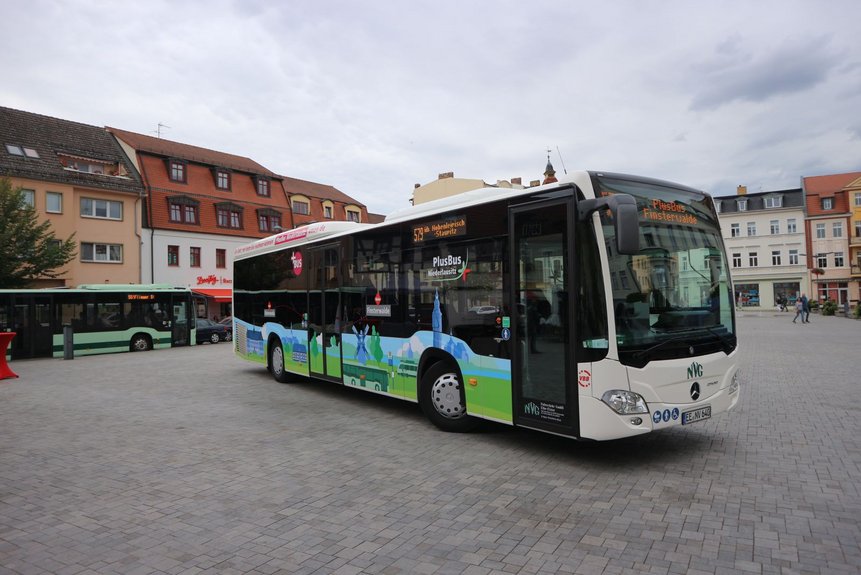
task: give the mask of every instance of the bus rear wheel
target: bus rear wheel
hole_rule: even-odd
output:
[[[288,374],[285,368],[284,355],[284,351],[281,343],[278,339],[274,339],[270,342],[269,349],[269,368],[272,375],[275,380],[281,383],[288,383]]]
[[[463,385],[456,369],[446,362],[438,362],[427,371],[422,379],[419,402],[423,411],[430,421],[441,430],[449,432],[465,432],[473,430],[480,421],[466,413]]]
[[[143,334],[135,334],[132,338],[130,342],[130,351],[148,351],[152,349],[152,343],[150,339],[147,335]]]

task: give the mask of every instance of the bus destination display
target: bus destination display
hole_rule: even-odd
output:
[[[414,242],[418,244],[428,241],[462,236],[466,236],[466,220],[465,216],[457,216],[443,220],[440,220],[412,226]]]

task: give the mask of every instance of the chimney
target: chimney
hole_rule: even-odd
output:
[[[517,177],[515,178],[511,178],[511,184],[516,185],[522,185],[522,179],[521,177]]]
[[[747,187],[743,185],[738,185],[737,190],[737,195],[742,196],[742,195],[746,195],[747,191]]]
[[[445,173],[441,173],[438,175],[438,179],[443,180],[441,179],[453,178],[454,176],[454,172],[447,172]]]
[[[422,186],[421,185],[420,183],[415,183],[414,185],[414,189],[416,189]]]

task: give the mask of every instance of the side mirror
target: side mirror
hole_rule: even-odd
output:
[[[578,203],[579,220],[583,222],[587,221],[595,211],[603,209],[610,209],[613,217],[616,240],[616,249],[619,254],[634,255],[639,253],[639,229],[638,212],[636,201],[632,196],[625,194],[617,194],[594,199],[583,200]]]

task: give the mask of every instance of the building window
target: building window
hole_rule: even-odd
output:
[[[183,196],[168,198],[169,206],[169,217],[171,222],[190,224],[197,224],[199,221],[199,202]]]
[[[35,190],[23,189],[22,188],[21,193],[23,199],[23,203],[27,206],[31,208],[35,208]]]
[[[89,198],[81,198],[81,216],[95,218],[117,220],[122,220],[122,202]]]
[[[168,266],[179,266],[179,246],[175,245],[169,245],[167,250],[168,262]]]
[[[823,223],[817,223],[816,226],[816,237],[817,239],[821,239],[825,238],[825,224]]]
[[[855,237],[857,238],[861,238],[861,221],[857,222],[855,222]]]
[[[833,198],[822,198],[821,201],[821,208],[824,210],[831,210],[833,207]]]
[[[782,196],[770,196],[765,198],[764,205],[765,203],[765,208],[782,208]]]
[[[756,236],[756,223],[754,222],[748,222],[747,225],[747,235],[750,236]]]
[[[197,223],[197,206],[185,205],[184,208],[184,217],[185,223],[190,223],[192,224]]]
[[[260,196],[270,197],[270,180],[266,178],[257,176],[256,180],[256,184],[257,194]]]
[[[122,245],[118,244],[111,244],[93,243],[81,242],[81,262],[114,263],[122,263]]]
[[[170,180],[175,182],[186,183],[187,179],[186,168],[186,163],[178,160],[170,160],[169,165],[169,176]]]
[[[776,235],[780,234],[779,225],[779,221],[777,220],[771,220],[770,223],[770,232],[772,235]]]
[[[798,265],[799,263],[799,254],[797,249],[790,249],[789,252],[789,264],[792,265]]]
[[[856,192],[854,195],[854,203],[855,207],[861,207],[861,192]]]
[[[742,257],[741,253],[733,253],[732,256],[732,262],[733,268],[740,268],[742,265]]]
[[[842,231],[843,225],[842,227],[842,222],[833,222],[832,227],[833,238],[839,238],[843,237]]]
[[[224,170],[216,170],[216,188],[223,190],[230,190],[231,186],[231,182],[230,173]]]
[[[292,200],[292,210],[294,214],[303,215],[310,215],[310,204],[307,202],[296,200]]]
[[[844,265],[844,256],[843,252],[835,252],[834,255],[834,266],[837,267],[843,267]]]
[[[333,217],[333,210],[332,206],[324,206],[324,217],[327,219],[332,219]]]
[[[754,306],[759,306],[760,302],[758,284],[737,284],[735,287],[738,305],[743,307]]]
[[[62,213],[63,210],[62,193],[54,192],[47,192],[46,197],[46,211],[49,213]]]
[[[775,266],[780,266],[781,264],[781,252],[779,251],[772,251],[772,265]]]
[[[749,266],[752,267],[757,267],[758,265],[758,256],[757,252],[749,252]]]
[[[797,219],[792,218],[791,218],[787,220],[787,233],[793,234],[792,233],[797,233],[796,220]]]
[[[740,224],[736,223],[732,223],[734,224],[731,224],[731,237],[739,237],[740,235]]]
[[[714,200],[715,209],[718,214],[722,213],[721,212],[721,200]]]
[[[38,159],[40,157],[38,153],[35,149],[21,145],[15,144],[11,144],[7,143],[5,145],[8,153],[13,155],[22,156]]]
[[[747,202],[746,198],[741,200],[737,200],[737,204],[738,210],[739,212],[746,211],[747,211]]]
[[[349,210],[347,210],[346,213],[347,221],[356,222],[360,222],[360,213],[355,211]]]
[[[201,267],[201,247],[190,247],[190,264],[189,262],[190,267]]]
[[[236,204],[228,203],[216,204],[217,225],[223,228],[238,229],[242,229],[242,208]]]
[[[279,214],[260,211],[258,215],[259,230],[262,232],[277,231],[281,230],[281,219]]]
[[[827,266],[827,254],[818,254],[817,259],[817,267],[822,268],[826,268]]]
[[[226,268],[226,249],[216,249],[216,267],[220,269]]]

